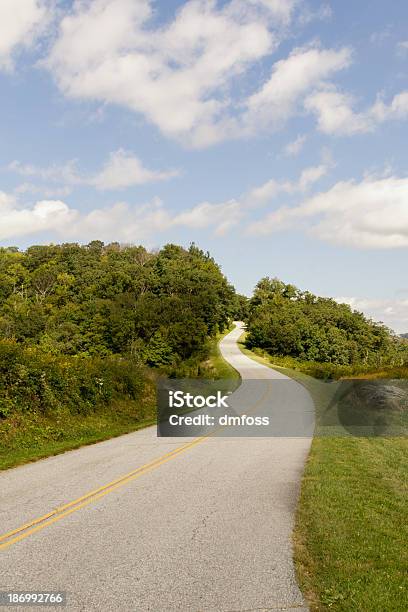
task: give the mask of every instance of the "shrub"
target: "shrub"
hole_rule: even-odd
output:
[[[46,353],[37,347],[25,348],[13,341],[0,341],[0,418],[11,417],[14,413],[35,412],[47,413],[68,411],[72,414],[87,414],[107,405],[114,399],[140,399],[143,395],[146,382],[146,375],[142,367],[129,359],[110,357],[103,359],[96,357],[71,357]]]

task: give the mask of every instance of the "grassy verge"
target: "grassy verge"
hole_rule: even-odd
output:
[[[408,601],[407,502],[408,445],[406,439],[356,438],[314,438],[303,480],[294,536],[295,558],[300,586],[310,602],[312,610],[364,611],[394,612],[406,610]]]
[[[308,361],[304,361],[300,359],[288,356],[269,355],[265,350],[256,348],[252,350],[246,349],[242,339],[241,344],[241,350],[248,351],[251,355],[263,358],[268,364],[294,372],[298,372],[322,380],[334,380],[350,378],[357,379],[359,378],[364,379],[408,379],[408,365],[396,366],[384,366],[378,367],[361,365],[339,365],[328,363],[323,363]]]
[[[324,610],[376,612],[402,612],[408,608],[408,556],[406,543],[408,539],[407,515],[408,495],[407,477],[408,473],[408,440],[404,438],[368,438],[356,437],[337,431],[335,436],[315,436],[304,473],[294,533],[294,550],[299,583],[310,604],[311,610],[319,611]],[[277,367],[303,384],[311,391],[318,413],[326,402],[326,385],[311,378],[300,370]],[[271,358],[252,353],[241,344],[243,352],[258,361],[272,367]]]
[[[218,379],[226,379],[237,382],[241,379],[239,373],[222,357],[219,346],[219,342],[235,328],[232,326],[222,333],[218,334],[215,340],[211,345],[208,359],[202,364],[201,370],[201,374],[207,377],[210,377]]]
[[[137,402],[124,400],[113,402],[110,406],[103,410],[87,415],[78,415],[64,414],[63,418],[57,415],[34,412],[18,415],[0,423],[0,470],[9,468],[46,457],[122,435],[139,429],[155,423],[156,415],[155,399],[153,395],[149,395]]]
[[[154,377],[151,376],[142,397],[137,400],[127,399],[114,399],[106,406],[99,406],[93,411],[77,413],[66,408],[53,410],[52,406],[44,411],[40,401],[36,408],[16,411],[6,418],[0,418],[0,470],[7,469],[18,465],[50,456],[132,432],[156,423],[156,403]],[[200,366],[200,375],[206,377],[223,378],[238,382],[239,374],[221,356],[218,345],[220,339],[231,330],[227,330],[224,334],[220,334],[211,342],[209,356]]]

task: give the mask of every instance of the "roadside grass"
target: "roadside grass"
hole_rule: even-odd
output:
[[[156,409],[155,398],[151,394],[136,403],[132,401],[116,401],[105,410],[86,415],[74,415],[66,413],[62,416],[49,414],[45,415],[35,412],[16,415],[11,419],[0,421],[0,471],[26,463],[115,437],[152,425],[156,422]]]
[[[200,367],[200,375],[206,378],[210,377],[216,379],[225,379],[233,381],[238,384],[240,377],[239,373],[222,357],[219,345],[220,341],[234,329],[234,325],[231,325],[228,329],[221,333],[217,334],[216,338],[211,344],[208,358]]]
[[[298,358],[287,356],[270,355],[267,351],[258,348],[248,349],[245,345],[246,332],[244,332],[240,339],[240,347],[243,352],[247,351],[253,356],[259,357],[266,361],[270,365],[293,372],[298,372],[320,380],[335,380],[351,378],[356,379],[408,379],[408,364],[397,366],[368,366],[363,364],[355,365],[340,365],[329,363],[324,363],[309,361],[305,361]]]
[[[305,467],[294,532],[294,554],[300,588],[308,599],[312,611],[334,610],[345,612],[353,611],[372,612],[402,612],[408,609],[408,554],[407,550],[408,532],[408,441],[406,437],[355,437],[337,423],[330,428],[331,435],[318,429]],[[307,387],[315,402],[317,415],[321,414],[327,405],[329,384],[311,378],[303,372],[281,367],[270,362],[275,358],[255,354],[244,347],[242,336],[240,346],[243,352],[260,363],[278,369]]]
[[[402,612],[408,609],[408,562],[407,543],[408,539],[407,504],[408,444],[406,438],[354,438],[350,437],[318,438],[314,439],[304,474],[294,533],[294,548],[299,584],[310,603],[311,610],[365,611],[370,612]]]
[[[26,463],[126,434],[156,424],[156,397],[153,373],[144,397],[140,401],[126,400],[115,400],[108,406],[89,414],[73,414],[63,409],[54,413],[50,411],[44,414],[37,411],[18,413],[7,419],[0,419],[0,471]],[[199,367],[199,376],[205,378],[226,379],[231,380],[233,385],[239,386],[239,373],[222,358],[218,345],[221,338],[231,331],[232,327],[211,341],[209,356]]]

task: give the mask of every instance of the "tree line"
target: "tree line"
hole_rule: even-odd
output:
[[[51,353],[81,356],[133,355],[151,366],[178,364],[202,352],[207,339],[226,326],[230,318],[236,294],[211,256],[193,245],[188,249],[169,244],[157,252],[148,252],[144,247],[113,244],[105,245],[101,242],[95,241],[85,246],[70,244],[30,247],[24,252],[11,248],[0,249],[0,338],[15,341],[26,346],[35,345]]]
[[[123,246],[116,243],[105,245],[98,240],[86,245],[72,244],[33,246],[24,251],[13,248],[0,248],[0,419],[19,412],[40,410],[53,413],[66,410],[83,414],[109,405],[113,398],[141,399],[146,391],[142,381],[149,382],[148,368],[158,368],[168,375],[197,375],[197,364],[207,356],[210,339],[227,326],[233,315],[237,299],[234,291],[211,256],[193,245],[187,249],[170,244],[158,251],[149,251],[139,246]]]
[[[107,407],[114,397],[140,400],[145,392],[142,382],[149,380],[148,370],[154,367],[169,376],[200,376],[200,364],[206,360],[217,333],[225,330],[233,319],[244,319],[247,324],[247,347],[265,349],[270,355],[287,356],[311,362],[338,365],[363,364],[368,366],[401,365],[407,362],[408,345],[384,326],[332,299],[319,297],[274,278],[263,278],[257,285],[251,299],[237,294],[211,256],[192,244],[188,249],[170,243],[159,250],[149,251],[143,247],[93,241],[86,246],[74,243],[30,247],[23,251],[13,247],[0,249],[0,417],[6,418],[17,411],[33,410],[52,411],[63,409],[85,413],[100,405]]]
[[[379,367],[383,365],[400,366],[408,362],[408,348],[405,342],[398,337],[383,324],[372,321],[346,304],[339,303],[330,298],[320,297],[274,278],[265,277],[259,281],[247,306],[247,332],[246,343],[249,348],[257,347],[265,350],[272,355],[293,357],[306,361],[338,365],[362,365]]]

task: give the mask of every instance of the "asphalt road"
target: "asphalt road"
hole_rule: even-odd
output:
[[[157,438],[155,428],[151,428],[3,472],[0,478],[0,590],[67,592],[67,610],[170,611],[214,611],[307,610],[296,582],[293,565],[291,536],[302,471],[310,445],[310,437],[231,437],[211,436],[203,439]],[[238,327],[221,342],[222,355],[240,372],[243,380],[241,393],[248,381],[266,380],[270,388],[267,400],[275,413],[292,409],[309,424],[313,409],[311,399],[302,386],[290,381],[276,394],[273,389],[286,377],[242,355],[235,343],[242,330]]]

